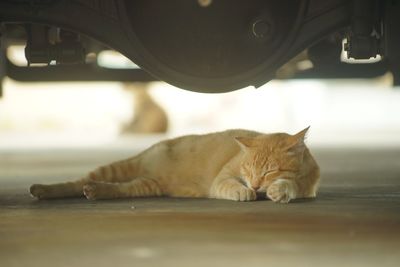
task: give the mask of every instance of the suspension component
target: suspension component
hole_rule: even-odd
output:
[[[347,51],[347,57],[355,59],[368,59],[372,57],[374,58],[381,53],[380,45],[381,41],[382,33],[380,25],[382,24],[378,19],[377,12],[379,12],[379,1],[373,0],[366,1],[364,0],[353,0],[353,16],[350,31],[347,37],[347,41],[344,45],[344,50]]]
[[[57,64],[61,64],[84,63],[85,59],[85,51],[79,39],[79,35],[75,33],[57,28],[51,28],[44,25],[30,24],[26,26],[27,34],[27,44],[25,48],[25,56],[28,62],[28,65],[33,64],[50,64],[53,60]]]

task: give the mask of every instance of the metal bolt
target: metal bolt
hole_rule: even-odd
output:
[[[271,28],[270,24],[266,21],[262,19],[259,19],[255,21],[252,26],[252,31],[255,37],[260,38],[262,38],[267,37],[270,32]]]

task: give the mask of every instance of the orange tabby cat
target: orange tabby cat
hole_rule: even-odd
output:
[[[84,177],[76,181],[49,185],[32,185],[30,189],[31,194],[40,199],[86,196],[87,200],[153,196],[192,197],[226,199],[238,201],[251,201],[256,200],[257,194],[264,193],[267,197],[275,202],[286,203],[295,198],[308,198],[316,196],[319,178],[319,168],[304,143],[307,128],[294,135],[283,133],[264,134],[252,131],[242,130],[231,130],[203,135],[191,135],[164,141],[156,144],[134,157],[97,168]]]

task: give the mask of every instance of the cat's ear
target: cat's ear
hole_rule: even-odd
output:
[[[253,138],[247,137],[234,137],[235,141],[238,143],[241,148],[241,149],[245,151],[254,146],[254,142]]]
[[[287,148],[288,153],[296,154],[299,153],[303,153],[305,148],[305,140],[307,136],[307,133],[310,127],[309,125],[308,127],[293,135],[289,137],[289,145]]]
[[[308,131],[310,127],[309,125],[308,127],[307,127],[294,135],[294,137],[298,140],[303,142],[303,144],[307,136]]]

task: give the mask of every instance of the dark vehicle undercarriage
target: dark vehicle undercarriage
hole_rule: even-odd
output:
[[[92,81],[145,81],[162,80],[186,90],[213,93],[226,92],[252,85],[258,87],[274,78],[278,69],[301,52],[306,51],[308,59],[312,62],[312,68],[297,72],[289,78],[359,78],[376,77],[388,72],[393,73],[395,86],[399,84],[400,44],[398,31],[400,8],[399,1],[353,0],[331,0],[327,1],[309,0],[282,0],[278,1],[252,0],[129,0],[8,0],[0,2],[0,15],[2,40],[1,75],[22,81],[66,81],[71,80]],[[109,69],[99,66],[94,58],[101,50],[117,50],[141,68],[133,69]],[[25,45],[25,55],[29,66],[16,66],[7,57],[5,52],[8,46],[17,43]],[[340,56],[343,50],[347,52],[347,57],[358,60],[373,58],[380,55],[381,61],[368,64],[348,64],[341,61]],[[38,62],[46,65],[37,67]],[[87,55],[92,55],[91,61]]]

